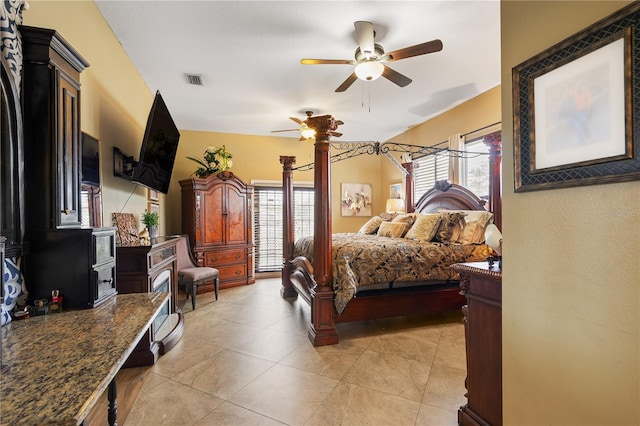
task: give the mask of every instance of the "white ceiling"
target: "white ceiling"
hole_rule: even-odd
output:
[[[312,110],[317,115],[330,114],[345,123],[338,129],[344,141],[386,140],[500,84],[500,1],[228,1],[145,1],[97,0],[98,7],[152,92],[160,90],[179,128],[183,129],[272,136],[271,130],[294,129],[298,126],[287,117],[305,118],[304,110]],[[402,88],[383,78],[370,82],[357,81],[344,93],[333,92],[353,71],[352,65],[301,65],[301,58],[353,59],[357,44],[354,37],[354,22],[359,20],[373,22],[376,33],[375,41],[388,52],[435,39],[443,40],[443,51],[392,62],[389,66],[412,79],[412,83]],[[204,86],[194,86],[187,83],[184,73],[201,74]],[[274,135],[298,137],[295,132]]]

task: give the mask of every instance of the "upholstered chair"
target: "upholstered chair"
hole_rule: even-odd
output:
[[[191,252],[190,248],[188,235],[184,234],[179,237],[180,239],[177,245],[177,257],[178,285],[185,287],[187,298],[191,297],[192,310],[195,310],[195,303],[197,287],[211,281],[214,283],[215,299],[218,300],[219,282],[219,271],[211,267],[202,267],[198,266]]]

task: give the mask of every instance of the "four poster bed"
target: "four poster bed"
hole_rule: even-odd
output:
[[[362,154],[382,154],[395,161],[388,151],[413,152],[432,148],[398,144],[351,144],[345,153],[331,157],[329,135],[339,124],[330,116],[310,117],[307,124],[316,130],[315,159],[313,164],[315,196],[314,237],[294,241],[293,210],[293,176],[295,157],[281,156],[280,161],[283,166],[283,263],[281,295],[285,298],[301,296],[312,307],[308,335],[314,346],[338,343],[335,323],[460,309],[466,300],[460,293],[458,275],[449,266],[455,263],[484,260],[492,251],[475,236],[468,244],[456,243],[459,234],[462,239],[462,229],[458,229],[451,240],[453,231],[464,217],[470,215],[494,222],[500,228],[500,165],[501,153],[499,132],[484,138],[490,149],[490,194],[489,205],[464,187],[442,181],[413,203],[413,163],[398,164],[405,172],[405,213],[396,217],[373,218],[356,234],[331,234],[330,162]],[[433,235],[425,237],[418,231],[411,237],[418,223],[424,223]],[[401,234],[393,232],[402,228]]]

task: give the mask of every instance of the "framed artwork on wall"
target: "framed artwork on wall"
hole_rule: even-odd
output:
[[[148,200],[152,202],[159,202],[159,191],[148,189]]]
[[[394,183],[390,185],[389,199],[403,199],[402,183],[398,183]]]
[[[158,203],[150,202],[149,201],[147,210],[152,213],[158,213],[159,215],[159,205]]]
[[[513,68],[514,154],[514,190],[518,192],[605,183],[640,179],[640,144],[637,130],[640,126],[639,103],[640,80],[634,76],[640,75],[640,56],[632,54],[640,49],[640,4],[634,3]]]
[[[341,216],[372,216],[372,209],[371,205],[372,193],[372,188],[370,184],[352,183],[341,183]]]

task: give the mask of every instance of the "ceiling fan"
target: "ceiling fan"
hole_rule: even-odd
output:
[[[403,88],[411,83],[411,79],[385,65],[385,63],[439,51],[443,48],[442,41],[438,39],[386,53],[381,45],[374,43],[375,31],[371,22],[361,21],[354,22],[355,34],[358,45],[355,52],[355,60],[309,59],[302,59],[300,63],[309,65],[318,64],[345,64],[356,65],[353,73],[334,91],[339,92],[346,91],[357,79],[372,81],[382,76]]]
[[[301,136],[299,140],[302,141],[315,137],[315,130],[309,127],[307,120],[313,116],[313,111],[305,111],[307,119],[303,121],[295,117],[290,117],[288,118],[300,125],[300,127],[295,129],[273,130],[272,133],[298,131],[300,132]],[[336,132],[329,132],[333,136],[338,137],[342,136],[342,133]],[[337,124],[345,124],[341,121],[338,121]]]

